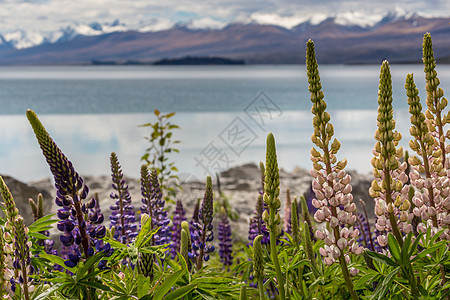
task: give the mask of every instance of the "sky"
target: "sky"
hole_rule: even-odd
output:
[[[178,23],[187,23],[194,28],[219,28],[233,21],[255,20],[261,23],[277,23],[286,27],[292,27],[309,17],[314,16],[320,20],[325,14],[333,14],[338,13],[370,22],[377,19],[388,11],[397,9],[414,10],[426,15],[441,16],[450,14],[450,0],[402,0],[398,1],[386,0],[377,1],[369,0],[247,0],[208,0],[204,1],[180,0],[161,0],[157,1],[137,0],[0,0],[0,33],[10,32],[18,30],[33,31],[55,31],[73,24],[88,24],[93,22],[106,23],[111,23],[118,19],[129,28],[146,28],[150,30],[156,30],[167,29]]]

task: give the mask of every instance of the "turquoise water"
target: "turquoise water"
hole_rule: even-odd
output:
[[[182,126],[174,137],[182,141],[180,154],[173,157],[182,172],[202,178],[205,172],[199,161],[206,162],[207,154],[224,158],[207,169],[212,172],[243,163],[264,160],[264,142],[268,131],[275,134],[281,167],[290,170],[296,165],[310,169],[309,152],[312,145],[310,138],[312,131],[309,94],[303,65],[293,66],[242,66],[166,67],[132,66],[0,67],[0,173],[14,176],[25,181],[51,176],[25,117],[26,108],[32,108],[38,114],[52,136],[80,173],[97,175],[109,173],[109,155],[112,150],[118,154],[126,174],[138,178],[140,164],[139,159],[148,145],[142,137],[148,132],[137,125],[154,120],[152,113],[154,109],[178,112],[172,121]],[[379,66],[320,66],[322,83],[336,133],[342,145],[339,157],[348,157],[350,168],[369,173],[376,117]],[[398,129],[404,137],[402,143],[406,149],[409,138],[409,118],[404,87],[404,79],[407,73],[413,72],[424,104],[424,83],[422,67],[418,65],[392,65],[395,116]],[[440,66],[437,71],[444,91],[450,91],[450,66]],[[233,139],[233,130],[244,130],[245,134]]]

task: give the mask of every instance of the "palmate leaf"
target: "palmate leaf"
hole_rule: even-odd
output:
[[[183,276],[187,271],[188,270],[180,269],[171,274],[168,278],[165,278],[163,283],[156,289],[156,293],[153,293],[140,298],[140,300],[161,300],[175,284],[179,279],[182,275]]]
[[[57,284],[54,285],[44,290],[42,285],[37,287],[31,296],[31,300],[41,300],[48,299],[50,298],[48,297],[61,287]]]
[[[73,273],[75,273],[77,268],[76,267],[74,268],[67,267],[64,263],[64,259],[61,258],[61,257],[54,255],[42,253],[42,254],[39,255],[40,259],[48,260],[49,261],[54,264],[58,265],[69,271]]]
[[[398,264],[402,264],[402,261],[400,255],[400,247],[397,240],[395,238],[391,233],[389,233],[388,238],[388,245],[390,252],[392,256]]]
[[[394,276],[399,273],[400,268],[398,267],[396,268],[384,278],[383,282],[379,285],[378,286],[374,294],[373,294],[371,299],[380,299],[385,295],[388,290],[388,289],[392,287],[392,281],[394,280]]]
[[[49,230],[53,227],[54,224],[58,222],[58,220],[56,219],[50,219],[56,214],[52,214],[43,217],[35,221],[35,222],[28,226],[29,233],[36,233],[44,231]],[[48,238],[47,236],[46,239]]]
[[[394,261],[390,258],[383,254],[371,251],[366,250],[366,253],[373,259],[380,262],[394,267],[398,267],[400,265]]]
[[[174,290],[174,291],[171,292],[164,297],[164,300],[173,300],[180,299],[186,295],[190,293],[197,288],[197,285],[192,283],[187,285],[186,285]]]

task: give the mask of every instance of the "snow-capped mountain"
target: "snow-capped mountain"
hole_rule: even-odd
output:
[[[233,59],[243,60],[247,63],[281,64],[304,63],[303,49],[307,40],[311,38],[315,41],[322,63],[380,63],[384,58],[394,62],[420,62],[422,37],[425,32],[431,32],[436,47],[435,54],[437,58],[447,57],[450,62],[450,28],[448,18],[428,18],[418,13],[404,10],[396,10],[383,15],[365,16],[359,12],[351,12],[332,15],[291,16],[285,17],[274,14],[256,14],[228,22],[222,22],[212,19],[198,19],[183,23],[175,23],[161,19],[148,20],[133,27],[118,21],[107,23],[74,24],[53,32],[42,33],[21,31],[4,33],[0,37],[0,65],[79,64],[106,63],[110,64],[137,63],[150,63],[164,58],[197,57],[216,56]]]
[[[154,32],[166,30],[176,27],[184,27],[191,30],[220,30],[231,24],[248,24],[271,25],[277,26],[288,29],[296,28],[307,26],[317,26],[326,21],[329,20],[338,25],[350,27],[358,27],[369,30],[378,26],[397,21],[410,19],[422,15],[416,12],[398,8],[385,14],[370,14],[360,11],[351,11],[329,15],[324,14],[281,16],[274,13],[254,13],[247,17],[241,17],[231,21],[229,23],[209,18],[193,19],[184,23],[175,23],[169,20],[163,19],[154,19],[146,21],[142,21],[136,26],[130,26],[117,20],[110,23],[102,23],[95,22],[87,24],[75,23],[55,31],[49,32],[30,31],[20,30],[5,32],[0,31],[0,48],[6,48],[23,49],[45,44],[49,44],[69,41],[79,36],[97,36],[110,33],[117,32],[135,31],[140,32]]]

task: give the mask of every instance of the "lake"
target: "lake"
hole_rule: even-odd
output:
[[[117,153],[126,175],[133,177],[139,177],[140,158],[149,144],[142,138],[150,133],[147,128],[138,128],[139,124],[156,121],[152,113],[155,108],[165,112],[177,112],[172,121],[180,126],[173,136],[181,141],[179,154],[174,154],[173,158],[184,177],[192,175],[202,179],[208,171],[212,173],[243,163],[265,161],[265,137],[271,131],[275,135],[280,166],[291,172],[295,165],[310,169],[309,155],[311,147],[312,122],[311,105],[304,65],[284,66],[68,66],[46,67],[0,67],[0,172],[27,181],[51,176],[25,115],[27,107],[35,111],[55,141],[72,162],[79,173],[93,175],[109,174],[109,154],[113,151]],[[348,169],[355,169],[360,172],[371,172],[370,162],[376,125],[379,66],[374,65],[358,66],[324,65],[320,67],[323,88],[337,139],[343,144],[337,158],[348,157]],[[402,144],[406,150],[409,139],[409,116],[404,85],[406,74],[413,72],[424,106],[425,100],[423,67],[419,65],[392,65],[395,116],[397,128],[403,135]],[[437,68],[444,93],[450,91],[450,66],[444,65]]]

